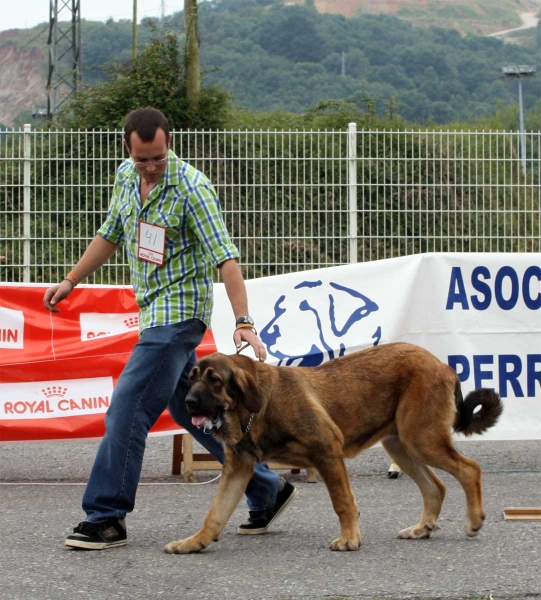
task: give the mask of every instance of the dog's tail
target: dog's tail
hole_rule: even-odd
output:
[[[477,389],[471,392],[463,399],[459,381],[455,389],[455,402],[457,410],[456,420],[454,426],[454,431],[465,435],[480,434],[495,425],[499,418],[503,410],[503,404],[498,393],[490,389],[484,388]],[[480,410],[474,412],[478,406],[482,406]]]

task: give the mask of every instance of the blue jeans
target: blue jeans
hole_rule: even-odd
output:
[[[221,443],[192,424],[184,402],[188,389],[188,375],[196,360],[195,349],[200,343],[206,328],[203,322],[196,318],[178,324],[144,329],[117,383],[105,419],[106,431],[99,448],[83,497],[82,506],[87,515],[87,520],[95,522],[108,518],[122,518],[134,508],[136,493],[140,477],[148,432],[167,406],[174,420],[183,427],[208,451],[223,464],[224,456]],[[279,476],[264,464],[258,464],[246,490],[249,510],[265,510],[274,504],[278,488]]]

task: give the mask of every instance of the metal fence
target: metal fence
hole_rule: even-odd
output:
[[[241,254],[241,263],[247,278],[427,252],[518,252],[540,252],[540,178],[541,134],[530,132],[522,139],[518,132],[390,131],[358,131],[352,123],[347,131],[265,131],[173,132],[173,149],[180,157],[207,174],[217,189],[228,229]],[[57,282],[78,259],[105,217],[117,166],[126,156],[120,132],[78,131],[32,131],[28,125],[22,130],[0,132],[0,257],[0,281],[25,282]],[[128,284],[128,272],[125,255],[120,251],[87,282]],[[520,155],[523,141],[527,156]]]

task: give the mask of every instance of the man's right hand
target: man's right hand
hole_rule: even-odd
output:
[[[59,309],[55,306],[67,297],[72,291],[74,286],[70,281],[66,279],[59,284],[51,287],[46,290],[43,300],[43,304],[46,309],[54,313],[58,313]]]

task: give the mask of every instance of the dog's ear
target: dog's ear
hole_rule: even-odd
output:
[[[191,370],[189,374],[188,382],[190,387],[194,384],[199,375],[200,368],[196,365]]]
[[[250,359],[245,359],[241,365],[235,365],[233,369],[231,378],[229,384],[230,390],[230,395],[243,404],[247,410],[253,413],[257,413],[261,410],[262,404],[259,387],[257,380],[257,375]]]

